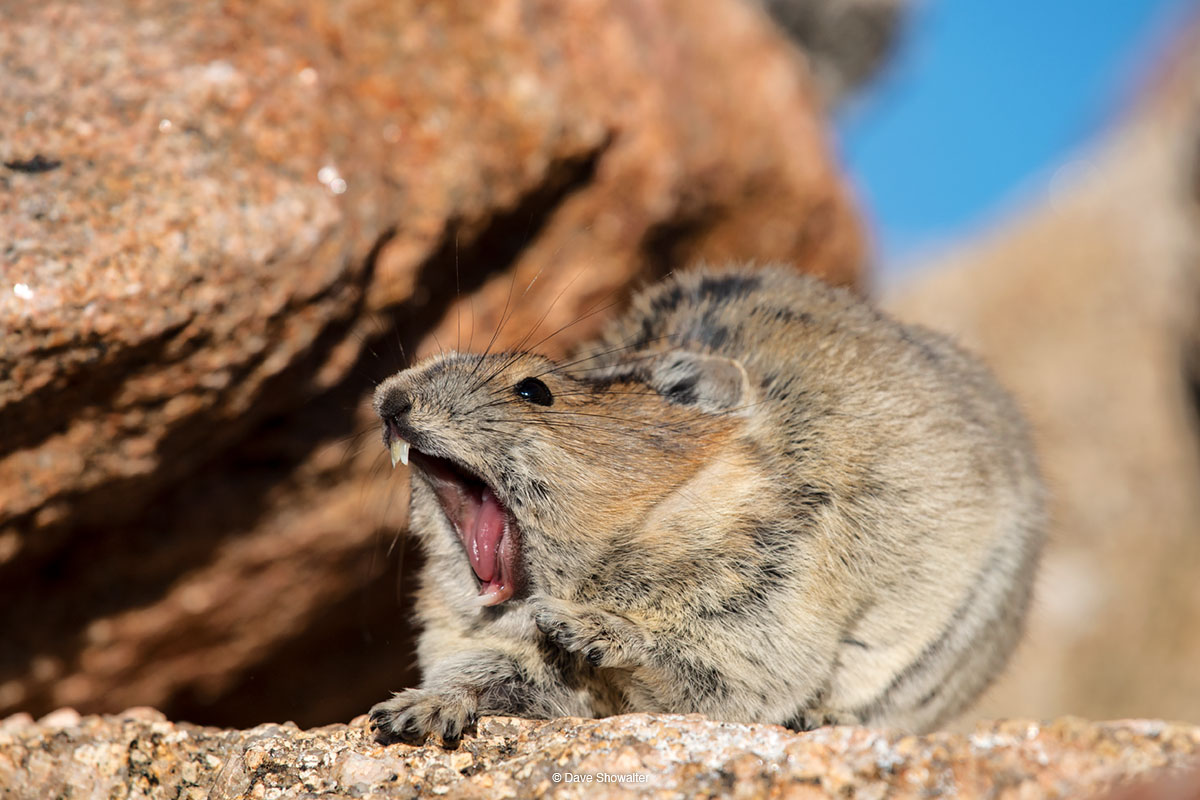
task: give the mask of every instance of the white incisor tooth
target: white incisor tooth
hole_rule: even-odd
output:
[[[392,467],[394,468],[398,462],[407,465],[410,445],[402,439],[396,438],[391,441],[389,449]]]

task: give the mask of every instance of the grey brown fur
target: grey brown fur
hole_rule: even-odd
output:
[[[480,714],[599,716],[631,711],[698,712],[723,720],[780,723],[800,730],[838,722],[928,730],[966,707],[1002,667],[1019,637],[1044,532],[1042,490],[1026,426],[1011,400],[981,364],[938,334],[896,322],[845,292],[782,268],[737,268],[680,273],[640,294],[598,342],[562,365],[525,353],[437,356],[386,380],[375,393],[376,409],[419,451],[448,460],[490,485],[519,529],[521,586],[510,600],[485,608],[476,597],[481,587],[425,469],[414,469],[411,526],[428,554],[417,599],[422,684],[372,708],[371,719],[381,741],[416,740],[434,732],[451,747]],[[513,387],[535,376],[554,394],[551,406],[523,400]]]

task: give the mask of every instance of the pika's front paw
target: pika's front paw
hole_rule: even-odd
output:
[[[403,741],[412,744],[422,744],[431,732],[439,736],[444,747],[451,749],[457,747],[464,732],[474,728],[477,717],[477,700],[472,692],[464,690],[440,693],[419,689],[408,689],[374,706],[369,713],[369,721],[377,742],[387,744]]]
[[[551,598],[541,597],[533,600],[534,620],[537,627],[552,643],[569,652],[578,653],[590,664],[597,667],[631,667],[636,660],[634,643],[638,638],[630,622],[607,612],[577,609],[568,603]]]

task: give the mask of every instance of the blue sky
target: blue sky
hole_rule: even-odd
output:
[[[835,125],[842,156],[873,226],[877,253],[886,279],[921,256],[969,235],[1014,209],[1076,151],[1097,137],[1128,103],[1154,58],[1198,4],[1183,0],[918,0],[900,47],[884,76],[839,114]]]

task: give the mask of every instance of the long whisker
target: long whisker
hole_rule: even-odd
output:
[[[509,289],[506,298],[505,304],[502,310],[498,324],[482,355],[486,357],[490,352],[501,332],[510,315],[510,309],[512,302],[513,292],[517,275],[517,271],[514,269],[511,277]]]
[[[552,311],[556,304],[580,276],[583,272],[577,272],[559,292],[538,320],[530,329],[514,346],[509,357],[503,361],[484,377],[470,387],[471,391],[489,382],[498,374],[506,369],[514,363],[523,355],[524,346],[532,335],[537,330]]]
[[[461,291],[459,267],[459,231],[456,226],[454,241],[455,269],[455,294],[456,316],[456,350],[462,351],[461,332]]]
[[[515,268],[512,273],[509,289],[504,308],[496,328],[483,353],[470,373],[467,378],[474,378],[479,367],[487,357],[507,322],[515,313],[515,307],[511,308],[513,292],[517,275]],[[531,287],[541,275],[544,270],[543,266],[533,277],[523,291],[522,298],[526,295]],[[490,380],[490,375],[471,384],[468,391],[472,391],[480,385]]]

